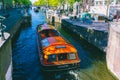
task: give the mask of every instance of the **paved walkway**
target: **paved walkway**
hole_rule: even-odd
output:
[[[72,20],[68,19],[65,21],[69,22],[74,25],[85,27],[91,29],[102,31],[108,32],[108,30],[109,24],[104,22],[94,22],[91,24],[83,23],[82,21],[78,20]]]
[[[84,23],[79,19],[72,19],[72,20],[68,18],[70,17],[62,15],[62,18],[60,19],[66,19],[67,22],[69,22],[74,25],[85,27],[91,29],[102,31],[108,32],[109,27],[109,23],[103,22],[93,22],[92,24]]]

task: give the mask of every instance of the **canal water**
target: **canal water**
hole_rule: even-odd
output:
[[[105,53],[102,52],[95,47],[94,47],[82,39],[70,32],[71,31],[63,30],[60,26],[60,24],[55,24],[57,30],[59,30],[59,31],[65,39],[66,39],[77,48],[79,56],[79,57],[81,60],[80,64],[80,68],[75,70],[72,70],[65,72],[54,73],[54,74],[49,73],[49,75],[43,74],[40,69],[40,64],[39,57],[37,49],[36,31],[36,26],[39,24],[46,22],[45,14],[41,12],[37,13],[31,11],[32,19],[32,25],[28,27],[22,28],[20,32],[20,33],[17,38],[13,44],[13,56],[12,54],[13,60],[13,80],[116,80],[109,72],[107,69],[106,64]]]

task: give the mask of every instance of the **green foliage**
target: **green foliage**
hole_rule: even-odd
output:
[[[77,2],[81,2],[82,0],[68,0],[68,4],[69,2],[70,6],[74,6],[72,5],[77,1]]]
[[[39,0],[33,3],[35,4],[32,4],[38,6],[41,5],[39,6],[44,5],[49,6],[47,5],[52,6],[58,6],[59,2],[59,0]]]
[[[68,0],[68,2],[70,5],[71,7],[75,2],[75,0]]]
[[[15,4],[16,3],[21,3],[21,1],[19,0],[13,0]]]
[[[15,4],[16,3],[20,3],[26,5],[27,5],[31,4],[30,0],[13,0]]]
[[[59,0],[60,5],[64,5],[66,2],[66,0]]]
[[[59,2],[59,0],[49,0],[49,5],[52,6],[58,6]]]
[[[31,2],[28,0],[21,0],[21,3],[25,5],[29,5]]]
[[[37,6],[46,5],[46,1],[44,0],[39,0],[35,2],[34,3],[33,5]]]
[[[37,1],[33,4],[37,6],[40,5],[44,5],[48,6],[46,5],[53,6],[57,6],[62,5],[62,6],[66,3],[70,4],[72,6],[75,2],[76,1],[80,2],[81,1],[83,0],[39,0]]]

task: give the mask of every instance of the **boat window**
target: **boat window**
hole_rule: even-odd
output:
[[[48,35],[48,30],[44,30],[40,32],[40,35],[42,39],[46,38],[50,35]]]
[[[50,37],[59,36],[59,33],[55,30],[49,30],[48,34],[49,36]]]
[[[75,53],[70,53],[69,52],[68,57],[69,60],[76,59]]]
[[[48,62],[52,62],[56,61],[56,55],[54,54],[50,55],[48,55]]]
[[[49,46],[50,43],[49,43],[48,39],[44,39],[40,42],[42,43],[42,47],[43,45],[44,47]]]
[[[51,30],[44,30],[40,32],[40,35],[42,39],[49,37],[59,36],[59,33],[55,30],[49,29]]]
[[[58,61],[65,60],[67,60],[67,54],[58,54]]]

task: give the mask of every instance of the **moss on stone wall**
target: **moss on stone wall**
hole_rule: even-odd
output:
[[[12,57],[11,59],[12,55],[11,52],[12,54],[11,46],[11,42],[10,38],[6,40],[6,41],[0,49],[0,80],[5,80],[5,76],[11,61],[12,61]]]

